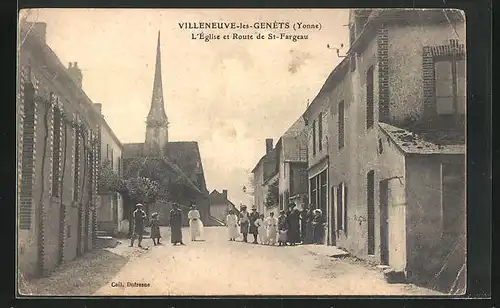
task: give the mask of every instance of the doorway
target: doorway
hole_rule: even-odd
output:
[[[336,235],[335,228],[336,230],[335,217],[336,217],[335,212],[335,205],[336,195],[335,197],[336,186],[332,186],[331,189],[331,195],[330,201],[331,199],[330,210],[330,237],[330,243],[332,246],[336,246]]]
[[[380,183],[380,240],[380,244],[381,264],[385,265],[389,265],[389,234],[388,211],[388,199],[389,189],[388,180],[381,180]]]
[[[368,235],[368,255],[375,255],[375,212],[374,179],[374,171],[372,170],[367,173],[367,213]]]

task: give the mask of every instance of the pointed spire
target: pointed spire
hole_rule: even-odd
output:
[[[166,125],[168,122],[167,117],[165,112],[163,94],[162,82],[161,69],[161,56],[160,31],[158,31],[157,49],[156,56],[155,72],[153,86],[153,91],[152,96],[151,107],[147,119],[147,123],[154,126],[159,125]]]

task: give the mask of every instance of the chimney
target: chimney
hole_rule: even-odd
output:
[[[272,151],[273,147],[273,139],[271,138],[267,138],[266,141],[266,154],[270,153]]]
[[[82,86],[82,77],[83,77],[80,69],[78,68],[77,63],[78,62],[71,63],[70,61],[68,68],[68,72],[71,78],[80,89]]]
[[[38,22],[32,23],[34,22],[28,22],[27,25],[27,29],[30,29],[31,27],[31,31],[33,31],[35,35],[39,37],[40,40],[44,43],[46,43],[46,32],[47,24],[44,22]]]
[[[227,189],[224,189],[222,193],[225,199],[227,200]]]
[[[94,103],[94,107],[96,111],[100,114],[102,114],[102,104],[100,103]]]

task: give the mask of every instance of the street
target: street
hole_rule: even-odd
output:
[[[172,246],[169,242],[168,228],[162,227],[163,243],[159,246],[152,246],[152,239],[144,239],[143,246],[150,246],[147,250],[129,246],[128,240],[114,248],[100,250],[64,265],[50,276],[30,282],[25,288],[30,294],[53,295],[139,296],[150,295],[192,296],[243,295],[276,295],[291,296],[303,295],[433,295],[438,294],[433,291],[406,284],[390,284],[386,283],[380,270],[355,262],[349,258],[337,259],[313,253],[307,246],[284,247],[255,245],[247,243],[227,241],[225,228],[219,227],[205,228],[204,241],[190,242],[187,229],[183,229],[186,246]],[[138,283],[134,286],[127,286],[127,283]]]

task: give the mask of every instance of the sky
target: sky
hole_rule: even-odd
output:
[[[302,115],[309,101],[313,100],[329,74],[341,60],[333,49],[327,49],[327,44],[334,47],[348,46],[348,10],[330,9],[270,9],[266,10],[194,9],[165,9],[40,9],[27,11],[29,21],[47,22],[46,42],[64,63],[77,62],[83,73],[83,89],[94,103],[101,103],[104,117],[122,143],[145,142],[145,122],[151,102],[158,31],[161,31],[162,78],[166,113],[170,123],[169,141],[198,141],[208,190],[228,190],[228,197],[234,203],[252,204],[253,198],[242,191],[242,186],[249,186],[250,172],[265,152],[265,138],[273,138],[274,142]],[[236,29],[200,30],[180,29],[179,22],[231,22],[249,24],[274,21],[290,23],[290,29]],[[308,35],[308,40],[246,40],[222,39],[223,35],[244,34],[271,34]],[[191,38],[201,32],[205,34],[221,35],[221,39],[207,41]],[[310,25],[319,25],[321,29],[302,29],[294,31],[292,26],[298,22]]]

